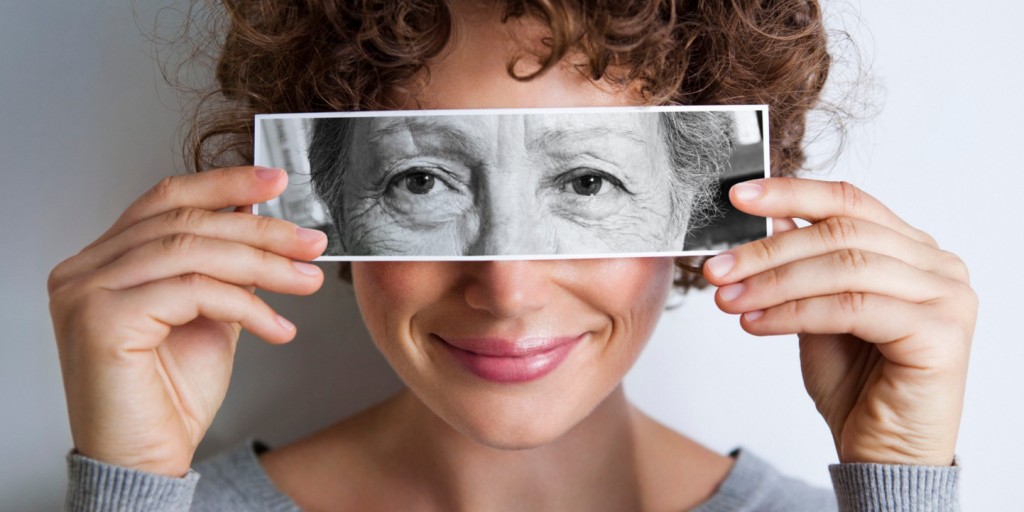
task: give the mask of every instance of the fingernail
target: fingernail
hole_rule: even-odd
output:
[[[724,286],[719,289],[719,295],[722,300],[727,301],[731,301],[737,298],[744,290],[744,285],[741,283],[729,284],[731,285]]]
[[[300,273],[311,276],[317,276],[320,272],[319,268],[315,265],[301,262],[293,261],[292,264]]]
[[[295,325],[283,317],[277,314],[277,321],[282,328],[287,331],[292,331],[296,330]]]
[[[748,201],[755,199],[760,196],[763,191],[763,187],[761,185],[754,183],[741,183],[733,186],[732,189],[736,197],[741,200]]]
[[[301,228],[297,228],[296,235],[301,241],[308,242],[318,241],[326,235],[318,230],[303,228],[299,227]]]
[[[710,273],[717,277],[722,277],[731,271],[735,263],[735,257],[731,254],[727,253],[723,253],[708,260],[706,264]]]
[[[276,179],[283,171],[282,169],[273,168],[257,167],[255,170],[255,174],[259,179],[269,181]]]
[[[764,310],[757,310],[749,312],[743,314],[743,317],[746,321],[751,322],[756,320],[762,317],[764,313]]]

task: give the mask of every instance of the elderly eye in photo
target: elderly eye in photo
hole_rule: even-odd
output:
[[[730,117],[716,112],[618,112],[411,116],[368,118],[321,118],[314,121],[308,155],[316,194],[329,211],[346,255],[393,256],[440,256],[541,255],[681,251],[692,220],[703,216],[728,160],[732,145]]]
[[[592,169],[582,168],[584,169],[577,169],[567,174],[562,191],[565,192],[583,196],[588,196],[603,195],[614,192],[618,189],[618,192],[627,192],[620,181],[616,178],[603,172]]]
[[[441,200],[447,195],[458,193],[457,187],[450,184],[452,178],[447,176],[443,169],[427,167],[413,167],[398,173],[388,181],[385,194],[394,200],[401,199],[425,204]]]
[[[413,194],[420,195],[430,194],[435,187],[436,179],[433,174],[417,168],[400,175],[397,183],[393,183],[392,186],[396,186],[404,189]]]
[[[350,233],[358,233],[384,230],[386,224],[397,223],[403,225],[403,230],[412,233],[423,233],[437,226],[446,225],[459,216],[470,198],[464,186],[442,167],[421,165],[404,166],[399,170],[384,177],[383,188],[377,193],[375,185],[371,184],[357,188],[367,195],[353,200],[347,204],[366,206],[367,210],[358,214],[350,214],[346,226]],[[384,247],[378,247],[376,254],[384,252]]]

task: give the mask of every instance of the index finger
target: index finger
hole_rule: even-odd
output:
[[[172,176],[163,179],[129,206],[111,227],[90,246],[103,242],[142,220],[184,207],[198,208],[213,211],[263,202],[278,196],[287,185],[287,173],[280,169],[261,167],[246,166],[215,169],[195,174]]]
[[[911,226],[875,198],[849,183],[842,181],[826,181],[779,177],[747,181],[732,187],[729,192],[731,202],[740,210],[753,215],[775,218],[798,218],[814,223],[833,217],[848,217],[866,220],[886,227],[917,241],[938,248],[934,239],[926,233]]]

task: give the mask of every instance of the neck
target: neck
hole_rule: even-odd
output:
[[[649,418],[628,403],[620,385],[581,422],[553,442],[529,449],[505,450],[484,445],[457,432],[407,390],[388,401],[295,444],[260,457],[272,481],[305,510],[382,509],[467,511],[474,510],[590,511],[653,510],[687,510],[706,500],[726,475],[732,462]]]
[[[539,447],[517,450],[503,450],[484,445],[459,433],[437,416],[409,391],[405,391],[384,405],[385,416],[401,420],[388,422],[390,432],[380,432],[388,441],[385,457],[406,472],[406,478],[435,501],[437,508],[447,510],[499,510],[513,508],[519,510],[642,510],[637,450],[638,446],[637,423],[643,419],[628,402],[620,385],[585,419],[558,439]]]

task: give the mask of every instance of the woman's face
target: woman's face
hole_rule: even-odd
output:
[[[618,386],[649,337],[664,308],[675,268],[670,257],[524,261],[352,263],[353,281],[359,306],[373,339],[398,374],[421,401],[456,430],[486,445],[504,448],[528,448],[551,442],[578,424]],[[633,91],[590,82],[570,67],[557,67],[534,81],[522,82],[509,78],[504,65],[515,48],[497,12],[467,12],[456,4],[456,36],[448,52],[430,66],[430,82],[417,92],[415,105],[422,108],[464,108],[618,106],[640,104]]]
[[[674,208],[675,183],[658,117],[633,113],[592,113],[586,114],[478,115],[368,118],[355,120],[342,202],[346,250],[352,254],[423,255],[526,255],[670,251],[682,249],[688,215],[685,208]]]

